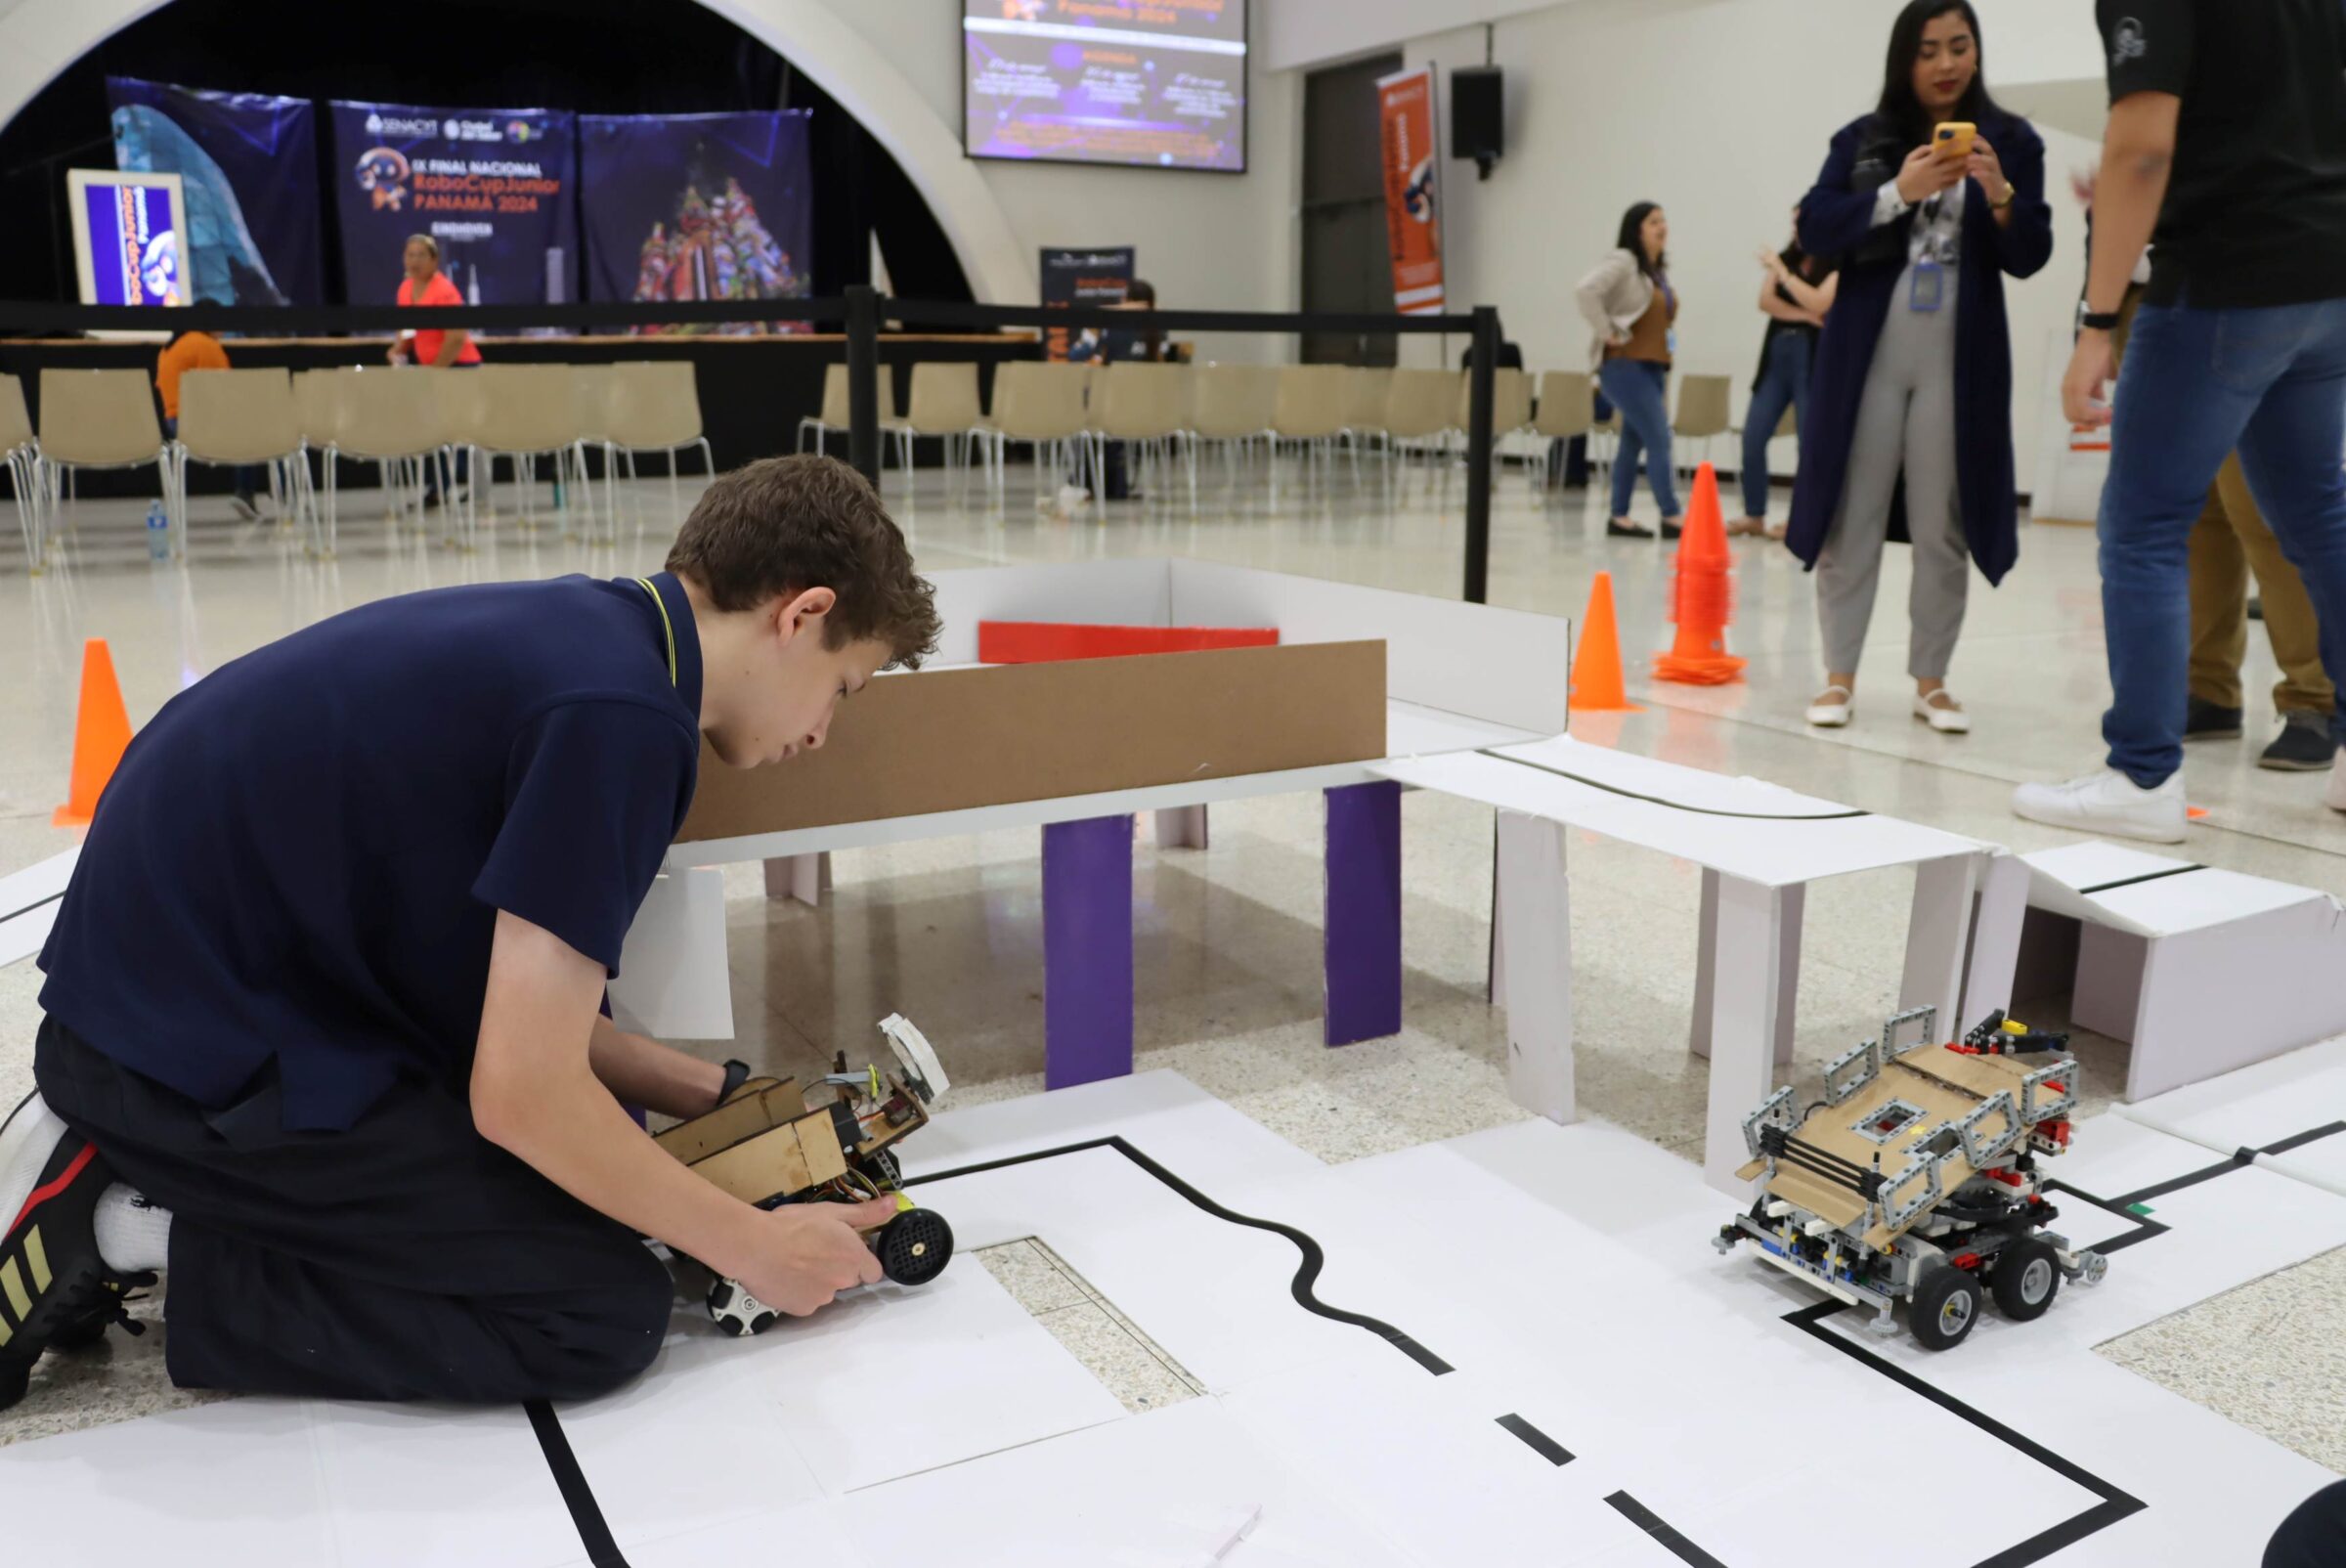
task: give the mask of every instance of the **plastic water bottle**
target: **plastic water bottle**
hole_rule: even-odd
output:
[[[172,553],[169,521],[161,501],[151,502],[146,518],[146,528],[151,561],[167,561]]]

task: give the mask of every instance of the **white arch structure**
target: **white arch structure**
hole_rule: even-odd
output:
[[[954,248],[978,301],[1023,304],[1036,298],[1036,270],[975,164],[964,156],[956,131],[937,116],[889,58],[821,0],[698,0],[782,55],[866,128],[905,170]],[[161,6],[158,0],[0,0],[0,126],[14,118],[44,87],[99,43]]]

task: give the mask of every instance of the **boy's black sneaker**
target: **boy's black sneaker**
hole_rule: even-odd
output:
[[[2194,695],[2187,697],[2187,713],[2183,738],[2187,742],[2202,740],[2238,739],[2243,733],[2241,708],[2221,706]]]
[[[2327,716],[2309,712],[2287,711],[2282,714],[2284,728],[2260,756],[2258,765],[2264,769],[2290,771],[2317,771],[2332,767],[2336,753],[2336,745],[2331,733]]]
[[[127,1320],[124,1299],[129,1289],[153,1283],[153,1275],[118,1276],[106,1268],[97,1246],[94,1218],[99,1198],[116,1178],[92,1144],[59,1122],[35,1094],[28,1096],[0,1127],[0,1182],[17,1173],[0,1199],[9,1218],[0,1245],[0,1411],[14,1405],[25,1394],[31,1368],[45,1348],[68,1349],[94,1342],[109,1323]]]

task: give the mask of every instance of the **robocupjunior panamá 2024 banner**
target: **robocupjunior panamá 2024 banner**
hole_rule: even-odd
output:
[[[328,110],[346,298],[353,302],[389,301],[401,283],[403,246],[409,235],[427,234],[439,243],[442,271],[470,304],[533,304],[575,300],[579,261],[575,149],[577,116],[570,111],[535,109],[453,109],[330,101]]]

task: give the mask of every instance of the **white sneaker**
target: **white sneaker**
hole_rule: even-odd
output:
[[[2013,809],[2020,817],[2049,825],[2165,844],[2179,844],[2186,839],[2188,816],[2182,775],[2178,771],[2153,789],[2143,789],[2115,769],[2105,768],[2060,785],[2024,784],[2014,791]]]
[[[1813,726],[1830,728],[1847,726],[1853,716],[1853,693],[1845,686],[1834,684],[1829,686],[1805,710],[1805,721]],[[1824,700],[1838,694],[1840,701],[1835,702]]]
[[[1969,716],[1943,686],[1927,696],[1918,694],[1913,701],[1913,716],[1937,732],[1957,734],[1969,733],[1971,727]]]

